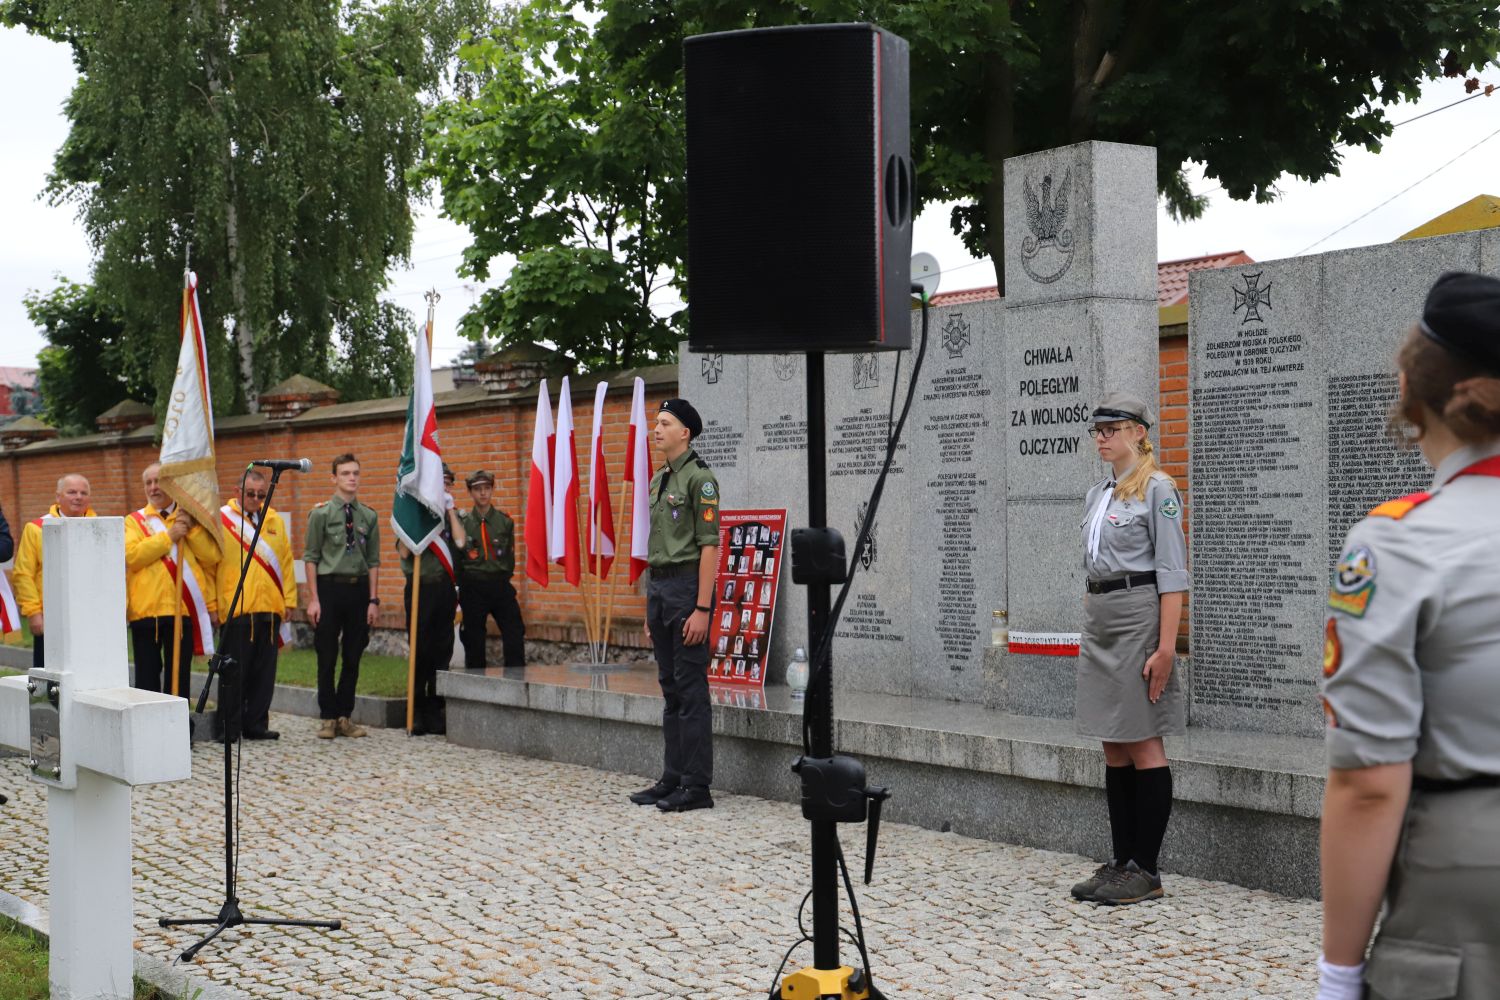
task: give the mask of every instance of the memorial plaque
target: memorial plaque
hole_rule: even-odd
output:
[[[873,692],[904,695],[912,693],[911,634],[915,615],[929,612],[913,609],[911,557],[910,435],[904,435],[895,456],[871,534],[871,545],[855,568],[855,578],[836,630],[833,649],[835,686]],[[885,456],[893,389],[898,410],[909,382],[911,359],[906,353],[831,354],[826,361],[827,496],[829,524],[843,534],[850,557],[868,510],[867,505]]]
[[[689,353],[685,340],[679,346],[679,394],[694,405],[703,421],[703,432],[693,441],[693,447],[715,473],[726,503],[741,506],[740,500],[748,481],[746,472],[748,457],[746,441],[749,383],[749,359],[742,355]]]
[[[1004,461],[1005,430],[1002,373],[1004,307],[999,300],[930,310],[929,346],[905,436],[911,446],[913,514],[910,527],[912,552],[931,554],[911,561],[913,592],[918,603],[912,619],[913,694],[979,703],[984,697],[984,655],[991,642],[992,611],[1005,607]]]

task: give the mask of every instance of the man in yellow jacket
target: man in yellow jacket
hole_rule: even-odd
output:
[[[193,652],[205,655],[213,653],[213,618],[217,608],[214,570],[221,558],[215,535],[198,524],[167,495],[160,485],[160,463],[152,463],[143,470],[142,477],[148,503],[125,518],[124,528],[128,619],[134,657],[135,687],[190,697],[189,679]],[[177,679],[174,691],[171,674],[175,620],[180,614],[183,620]],[[183,589],[180,600],[176,589],[179,570]]]
[[[220,509],[224,554],[217,571],[217,606],[226,618],[221,634],[225,651],[236,663],[243,703],[243,737],[250,740],[278,740],[279,733],[269,728],[269,711],[274,693],[278,648],[283,643],[286,614],[298,604],[293,559],[287,529],[280,516],[266,504],[268,482],[263,474],[252,470],[244,476],[238,498]],[[246,576],[237,603],[234,599],[242,570]],[[255,539],[257,525],[261,525],[259,539]]]
[[[28,522],[23,528],[17,549],[13,571],[14,590],[20,614],[27,618],[33,635],[33,668],[42,668],[44,664],[44,646],[45,624],[43,609],[43,544],[42,523],[45,517],[96,517],[90,506],[90,484],[83,475],[70,474],[59,478],[56,488],[56,501],[46,516]]]

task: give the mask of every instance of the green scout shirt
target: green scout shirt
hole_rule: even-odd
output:
[[[468,546],[463,569],[464,575],[471,578],[502,579],[512,577],[515,567],[514,520],[493,506],[481,520],[475,508],[464,514],[462,520]],[[484,543],[486,536],[489,542],[487,549]]]
[[[648,563],[657,567],[697,562],[701,548],[719,545],[719,496],[717,480],[705,462],[690,448],[675,460],[661,467],[653,477],[650,489],[650,533],[648,547]]]
[[[318,576],[334,575],[366,576],[370,568],[379,565],[379,537],[378,516],[373,509],[357,501],[352,502],[352,536],[350,531],[344,503],[336,494],[332,499],[316,506],[310,511],[304,543],[303,561],[316,563]]]
[[[443,581],[451,581],[448,573],[434,551],[436,541],[424,549],[421,555],[420,579],[424,583]],[[453,554],[456,573],[462,572],[463,554],[458,551],[450,534],[445,530],[441,537],[447,544],[449,552]],[[409,578],[412,572],[412,559],[410,555],[401,555],[400,564],[403,574]]]

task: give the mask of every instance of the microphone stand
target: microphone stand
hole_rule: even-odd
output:
[[[243,697],[237,663],[223,651],[226,626],[235,616],[248,572],[282,469],[274,467],[262,508],[262,516],[257,520],[248,553],[241,556],[241,570],[229,611],[220,622],[218,652],[210,658],[208,675],[197,702],[197,713],[203,713],[216,673],[220,679],[220,709],[223,750],[225,897],[217,916],[198,918],[159,918],[158,923],[162,928],[195,925],[212,925],[212,931],[180,953],[179,961],[191,961],[202,948],[228,928],[247,925],[312,927],[333,930],[341,929],[341,920],[323,920],[248,918],[243,915],[236,893],[237,873],[235,824],[236,808],[234,749],[241,739]]]

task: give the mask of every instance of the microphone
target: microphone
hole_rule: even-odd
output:
[[[295,471],[304,473],[311,472],[312,464],[308,458],[293,460],[254,460],[248,464],[278,471]]]

